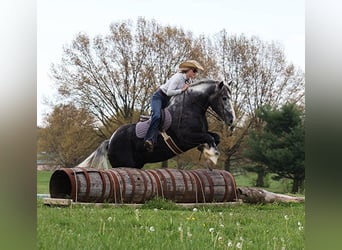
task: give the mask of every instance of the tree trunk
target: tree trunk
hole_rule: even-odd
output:
[[[273,193],[265,190],[261,189],[246,187],[241,187],[237,188],[237,197],[244,202],[249,203],[263,203],[284,202],[304,202],[306,198],[302,197],[295,197],[287,195]]]
[[[230,171],[230,165],[231,167],[230,161],[230,157],[227,157],[224,163],[224,170],[228,171],[229,173]]]
[[[261,168],[260,167],[260,171],[257,171],[257,174],[256,187],[263,187],[265,186],[264,182],[265,170]]]
[[[265,187],[264,176],[265,178],[266,174],[265,168],[264,168],[261,166],[255,168],[255,172],[257,173],[257,179],[255,185],[257,187]]]
[[[294,178],[293,180],[292,189],[291,193],[298,193],[300,187],[302,183],[302,180],[297,178]]]

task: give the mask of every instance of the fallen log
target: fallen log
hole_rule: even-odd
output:
[[[304,202],[306,198],[302,197],[297,197],[281,194],[273,193],[262,189],[247,187],[237,187],[237,195],[238,199],[239,199],[246,203],[264,203],[285,202]]]

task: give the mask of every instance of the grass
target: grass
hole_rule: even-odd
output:
[[[115,208],[111,207],[102,208],[77,206],[64,208],[43,206],[38,200],[38,225],[37,230],[38,240],[37,245],[39,249],[150,249],[266,249],[304,249],[304,204],[283,204],[249,205],[245,204],[229,207],[200,207],[196,209],[184,209],[178,208],[167,209],[147,206],[139,209],[124,207]]]
[[[37,171],[37,193],[42,194],[48,194],[49,192],[49,183],[51,176],[53,173],[53,171]]]
[[[68,207],[51,207],[43,205],[42,200],[37,199],[37,249],[43,249],[152,249],[266,249],[304,249],[304,239],[305,215],[304,204],[275,204],[255,205],[247,204],[233,205],[229,207],[211,207],[203,205],[199,205],[194,209],[179,208],[174,202],[158,199],[151,200],[138,209],[126,207],[115,207],[106,206],[102,208],[93,206],[87,207],[80,205]],[[38,193],[49,193],[48,184],[52,172],[46,171],[37,171],[37,187]],[[239,176],[236,181],[239,187],[245,182],[249,186],[248,182],[254,178],[249,176]]]

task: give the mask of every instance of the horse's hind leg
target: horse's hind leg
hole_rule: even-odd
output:
[[[125,125],[116,130],[111,139],[108,149],[108,158],[113,168],[122,167],[138,168],[142,168],[141,162],[137,162],[137,158],[135,154],[137,149],[135,147],[137,143],[135,140],[135,125]]]

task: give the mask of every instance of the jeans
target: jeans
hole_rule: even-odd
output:
[[[154,144],[156,143],[159,130],[159,128],[161,121],[161,110],[165,108],[167,105],[169,101],[170,97],[166,96],[159,88],[153,95],[151,99],[151,103],[152,115],[148,131],[147,132],[145,138],[145,140],[151,140]]]

